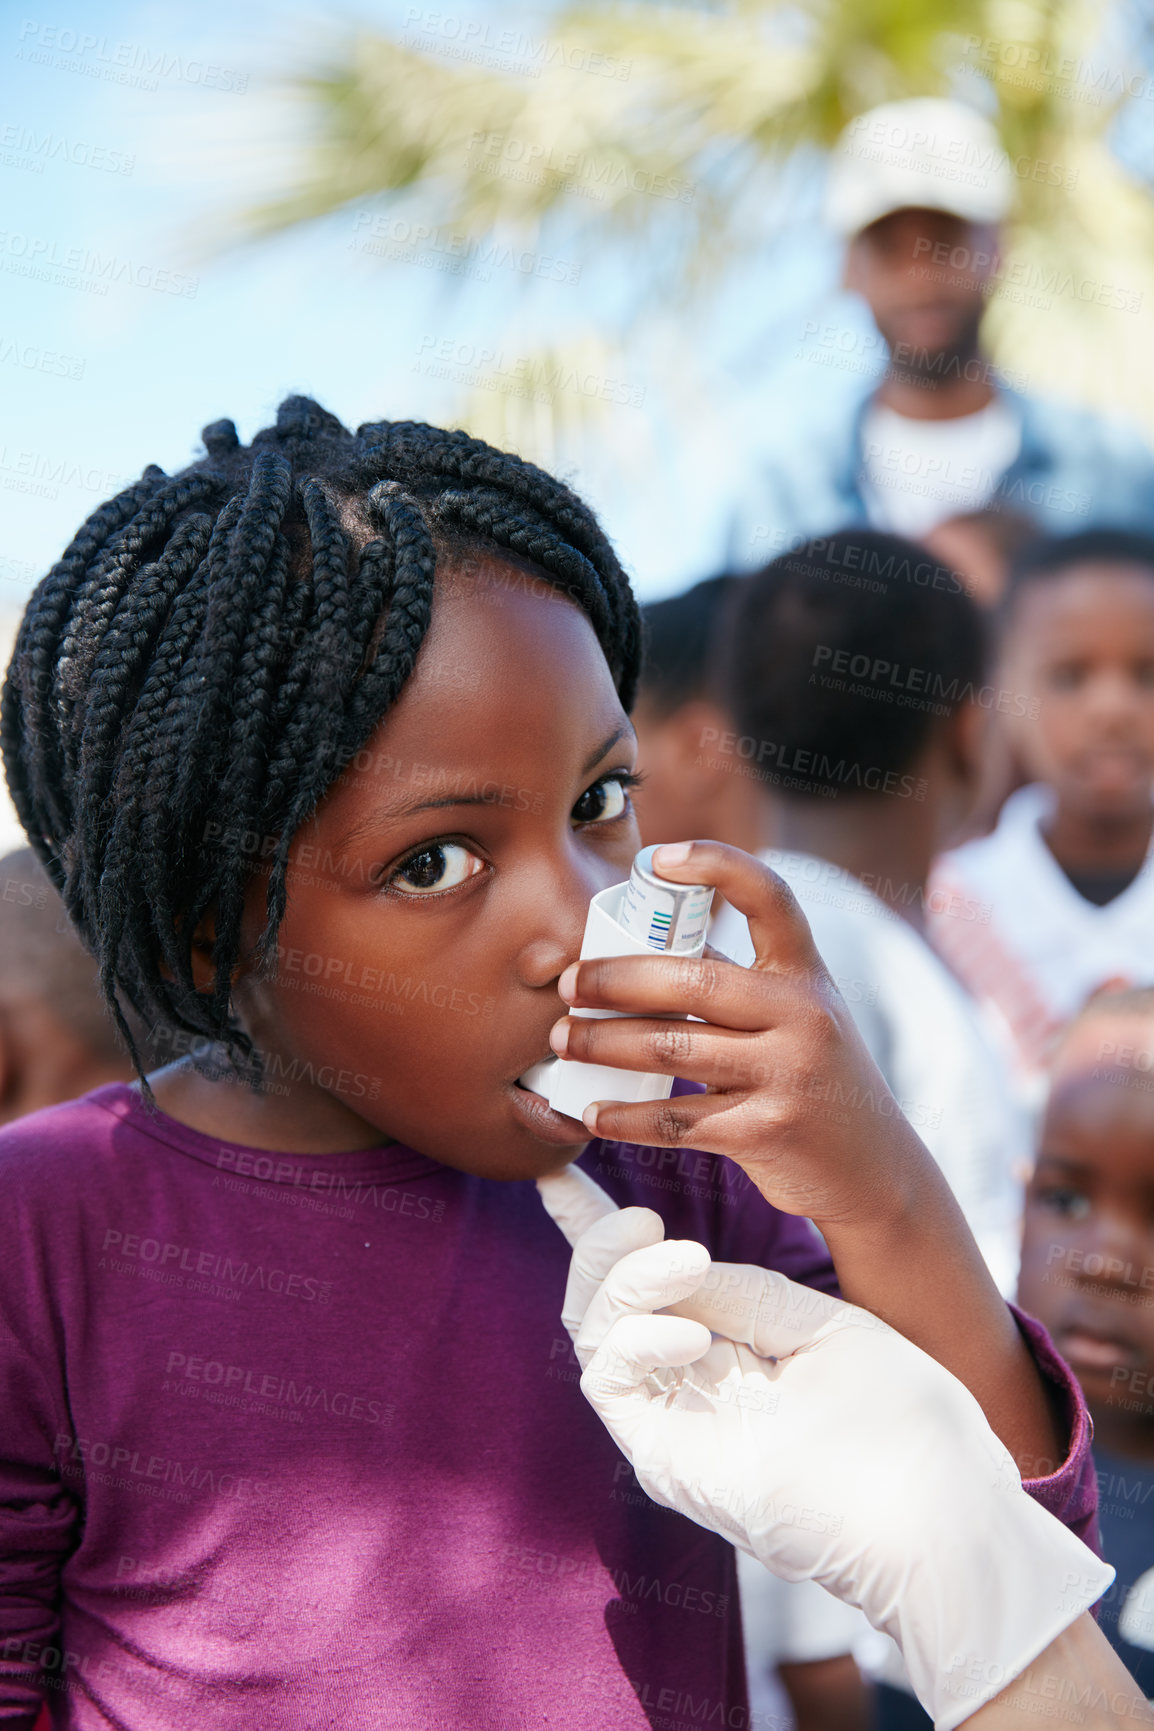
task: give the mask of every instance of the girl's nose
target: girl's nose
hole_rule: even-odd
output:
[[[521,983],[535,989],[550,985],[579,954],[590,900],[600,890],[620,881],[627,874],[620,869],[602,864],[599,869],[592,869],[587,861],[582,869],[575,864],[564,872],[548,873],[536,891],[530,937],[517,956],[517,972]]]

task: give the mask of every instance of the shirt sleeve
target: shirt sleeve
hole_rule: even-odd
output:
[[[45,1653],[51,1654],[59,1629],[60,1571],[75,1542],[78,1512],[76,1503],[53,1466],[56,1423],[45,1381],[32,1355],[14,1335],[0,1297],[0,1720],[15,1731],[35,1726],[43,1697],[41,1667]]]
[[[1036,1475],[1023,1477],[1023,1489],[1101,1556],[1097,1518],[1098,1496],[1097,1478],[1091,1453],[1092,1424],[1081,1390],[1073,1374],[1057,1352],[1044,1325],[1010,1303],[1011,1310],[1042,1379],[1054,1393],[1064,1432],[1066,1453],[1059,1463],[1045,1460],[1024,1464],[1036,1467]]]
[[[0,1151],[0,1185],[10,1200],[0,1219],[0,1721],[7,1731],[32,1731],[46,1692],[41,1666],[68,1674],[67,1656],[59,1653],[61,1571],[79,1539],[79,1500],[70,1487],[63,1467],[73,1442],[62,1356],[63,1317],[58,1313],[53,1235],[60,1227],[59,1197],[54,1211],[46,1199],[50,1181],[27,1182],[27,1130],[12,1125]]]

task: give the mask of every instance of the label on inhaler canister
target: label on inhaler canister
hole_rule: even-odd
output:
[[[652,848],[646,848],[637,856],[629,883],[616,885],[592,898],[579,959],[660,953],[694,956],[703,951],[713,889],[709,886],[672,884],[657,877],[652,868]],[[554,1058],[534,1066],[521,1079],[524,1086],[543,1095],[554,1109],[578,1119],[589,1105],[602,1099],[633,1103],[668,1099],[674,1077]],[[581,1018],[610,1019],[628,1012],[576,1009],[569,1014]],[[628,912],[626,905],[631,889],[635,892]]]
[[[626,931],[644,940],[648,947],[662,953],[695,956],[702,952],[714,892],[711,886],[677,884],[658,876],[653,866],[654,845],[641,850],[635,858],[621,905],[620,923]]]

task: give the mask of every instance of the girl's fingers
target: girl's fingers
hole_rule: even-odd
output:
[[[719,1087],[744,1088],[769,1085],[772,1079],[760,1035],[676,1019],[615,1018],[611,1019],[569,1017],[556,1024],[550,1038],[556,1040],[564,1033],[564,1058],[619,1068],[670,1075]]]
[[[741,1031],[761,1031],[788,1017],[796,998],[788,985],[776,994],[764,975],[732,962],[717,959],[653,955],[592,958],[570,965],[558,986],[565,1001],[576,1008],[603,1009],[635,1014],[693,1015],[709,1023]]]
[[[737,848],[710,839],[658,847],[653,860],[658,875],[679,883],[701,883],[713,885],[748,921],[755,954],[754,969],[809,971],[821,965],[805,916],[787,883],[761,861]]]
[[[589,1106],[583,1114],[583,1122],[592,1135],[606,1140],[625,1142],[644,1147],[700,1147],[698,1137],[706,1121],[720,1115],[732,1106],[732,1096],[695,1094],[675,1097],[661,1101],[637,1103],[599,1101]]]
[[[587,1174],[576,1165],[570,1165],[561,1171],[536,1180],[538,1191],[546,1210],[573,1247],[586,1230],[603,1217],[617,1212],[617,1206],[603,1189]]]
[[[649,1315],[691,1295],[702,1283],[711,1265],[707,1248],[693,1241],[661,1241],[638,1249],[617,1261],[591,1299],[575,1341],[578,1356],[586,1359],[597,1350],[613,1325],[623,1316]]]

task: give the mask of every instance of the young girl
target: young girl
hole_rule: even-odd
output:
[[[1094,1524],[1084,1408],[1043,1331],[1002,1304],[942,1178],[884,1090],[779,880],[749,856],[709,842],[664,851],[667,876],[714,883],[752,922],[756,967],[647,958],[574,966],[590,894],[625,875],[639,840],[629,801],[639,623],[623,571],[591,515],[562,484],[457,432],[379,422],[350,433],[314,403],[294,397],[246,449],[227,420],[205,429],[206,457],[171,479],[156,468],[93,516],[29,603],[4,694],[6,772],[25,827],[101,966],[107,996],[165,1029],[179,1055],[144,1087],[113,1084],[0,1135],[0,1167],[11,1201],[0,1230],[0,1717],[30,1728],[46,1695],[56,1726],[151,1731],[485,1728],[599,1731],[748,1724],[730,1547],[644,1496],[583,1397],[560,1314],[570,1252],[530,1181],[577,1158],[621,1205],[646,1202],[721,1259],[765,1265],[875,1310],[968,1383],[1045,1504],[1081,1532]],[[549,1048],[689,1079],[671,1103],[590,1108],[583,1127],[516,1084]],[[565,1004],[632,1010],[633,1020],[557,1019]]]

